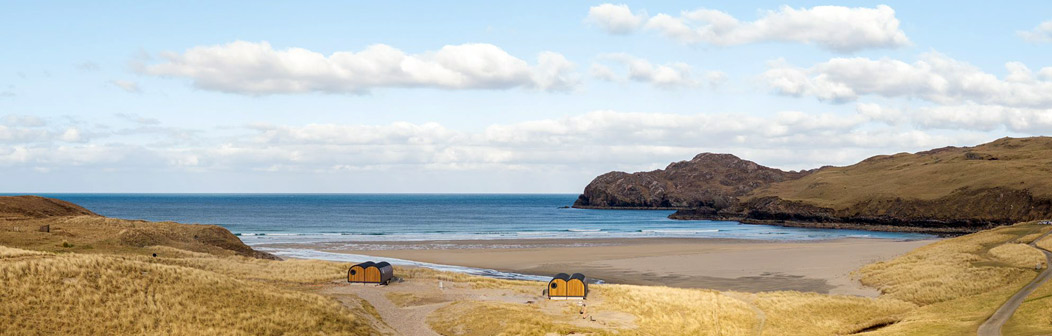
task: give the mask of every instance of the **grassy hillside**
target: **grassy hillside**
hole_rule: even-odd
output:
[[[1003,224],[1045,218],[1052,215],[1052,137],[1006,138],[974,147],[949,147],[911,154],[906,153],[873,157],[854,165],[843,167],[826,167],[797,179],[777,183],[755,190],[744,198],[740,211],[756,218],[776,218],[824,221],[867,222],[887,224],[945,225],[982,226],[986,224]]]
[[[89,335],[112,334],[174,334],[181,335],[204,334],[263,335],[301,334],[363,335],[377,332],[362,317],[365,312],[351,310],[328,298],[287,288],[272,281],[316,281],[320,278],[328,280],[342,277],[343,267],[322,267],[315,263],[306,264],[259,260],[271,264],[266,268],[253,267],[246,258],[234,257],[193,256],[189,251],[178,257],[158,258],[149,257],[67,253],[59,254],[0,247],[0,312],[0,325],[4,325],[4,333]],[[193,267],[202,263],[193,259],[204,259],[211,270]],[[253,281],[253,279],[271,279],[271,282]],[[274,268],[281,270],[275,275]]]
[[[244,244],[234,235],[224,228],[213,225],[195,225],[170,222],[155,222],[109,218],[95,215],[74,215],[0,220],[0,245],[17,246],[43,251],[91,253],[95,252],[146,253],[142,248],[148,246],[166,246],[184,250],[220,255],[237,255],[261,258],[275,258],[268,254],[255,251]]]
[[[799,179],[773,184],[752,193],[751,197],[776,196],[786,200],[803,201],[817,206],[841,209],[875,199],[891,199],[898,198],[924,200],[937,200],[964,189],[977,190],[997,188],[1016,190],[1027,190],[1035,196],[1052,197],[1052,137],[1035,137],[1018,139],[1006,138],[974,147],[949,147],[911,154],[907,153],[877,156],[847,167],[826,167]]]

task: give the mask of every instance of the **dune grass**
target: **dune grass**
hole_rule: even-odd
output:
[[[7,258],[14,258],[32,256],[39,256],[48,255],[48,253],[44,252],[12,248],[4,246],[0,246],[0,260]]]
[[[893,260],[868,265],[859,270],[862,283],[881,289],[885,297],[914,303],[921,306],[905,315],[900,321],[873,333],[891,335],[974,334],[979,325],[1010,296],[1036,276],[1032,257],[1036,250],[1023,249],[1016,242],[1035,233],[1047,232],[1048,227],[1031,223],[1024,223],[994,229],[941,241],[919,248]]]
[[[433,312],[428,318],[428,323],[434,331],[442,335],[455,336],[479,336],[512,335],[535,336],[576,334],[591,335],[607,335],[611,332],[598,329],[576,326],[569,323],[569,317],[549,315],[541,312],[537,307],[508,303],[469,301],[461,301],[443,307]],[[631,333],[618,333],[622,335],[631,335]]]
[[[305,284],[334,281],[346,278],[347,265],[343,263],[315,260],[290,259],[278,262],[274,261],[236,256],[224,257],[226,258],[206,257],[174,258],[150,258],[152,262],[188,267],[211,271],[241,279],[254,280],[277,281]]]
[[[48,257],[32,258],[0,262],[0,316],[0,323],[7,334],[170,334],[191,335],[208,334],[263,335],[302,334],[359,335],[376,333],[371,326],[359,320],[355,312],[326,297],[277,287],[258,282],[242,280],[218,273],[194,268],[149,262],[136,257],[108,256],[76,254],[61,254]]]
[[[1035,245],[1044,249],[1052,251],[1052,235],[1050,235],[1036,242]]]
[[[753,303],[757,308],[764,312],[766,321],[762,330],[764,335],[784,335],[795,334],[818,335],[841,335],[854,333],[872,327],[895,322],[903,318],[917,306],[911,303],[895,299],[824,295],[816,293],[788,292],[766,292],[756,294]]]
[[[1003,334],[1008,335],[1045,335],[1052,334],[1052,282],[1040,286],[1036,291],[1026,298],[1024,302],[1008,322],[1003,327]],[[1052,236],[1048,236],[1035,243],[1046,250],[1052,250]]]
[[[1035,248],[1026,244],[1012,243],[1008,243],[994,247],[989,250],[989,254],[995,259],[1014,267],[1019,267],[1023,268],[1027,267],[1044,268],[1045,259],[1044,254]]]
[[[748,303],[712,290],[688,289],[661,287],[615,285],[591,286],[597,295],[601,295],[603,301],[593,306],[595,310],[610,310],[628,313],[637,317],[635,322],[638,327],[635,333],[647,335],[738,335],[750,333],[759,322],[759,319]]]

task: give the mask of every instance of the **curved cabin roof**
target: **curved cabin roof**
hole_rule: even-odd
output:
[[[581,273],[575,273],[569,277],[569,280],[573,280],[574,279],[579,280],[583,282],[586,282],[586,276]]]
[[[391,265],[387,262],[385,261],[381,261],[383,262],[376,263],[370,266],[374,266],[378,268],[390,267]]]
[[[367,262],[360,263],[354,266],[359,266],[363,268],[367,268],[375,265],[375,263],[371,261],[367,261]]]
[[[550,282],[555,280],[558,279],[565,281],[569,280],[570,277],[571,276],[565,273],[558,273],[558,274],[553,277],[553,278]]]

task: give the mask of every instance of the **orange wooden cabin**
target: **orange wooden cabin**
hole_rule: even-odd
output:
[[[348,271],[348,282],[355,283],[366,283],[385,284],[389,283],[393,276],[393,268],[388,262],[383,262],[375,263],[371,261],[353,265]]]
[[[548,284],[548,295],[549,299],[554,300],[579,299],[585,299],[588,292],[587,279],[582,273],[574,273],[572,276],[565,273],[559,273],[550,280]]]

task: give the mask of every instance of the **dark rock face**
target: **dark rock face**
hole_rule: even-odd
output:
[[[597,177],[587,186],[573,206],[580,208],[633,208],[656,209],[724,209],[737,204],[738,198],[756,189],[773,183],[801,177],[810,172],[789,172],[767,167],[727,154],[701,153],[691,160],[672,163],[666,169],[639,173],[610,172]]]
[[[690,209],[680,210],[668,217],[675,219],[712,219],[735,220],[751,223],[812,227],[851,228],[884,231],[909,231],[939,233],[968,233],[997,226],[1052,217],[1052,199],[1034,197],[1029,191],[1003,188],[990,188],[978,190],[961,189],[945,197],[933,200],[906,200],[901,198],[869,200],[857,203],[846,209],[837,210],[779,198],[775,196],[759,197],[742,202],[733,207],[718,211],[707,209]]]

